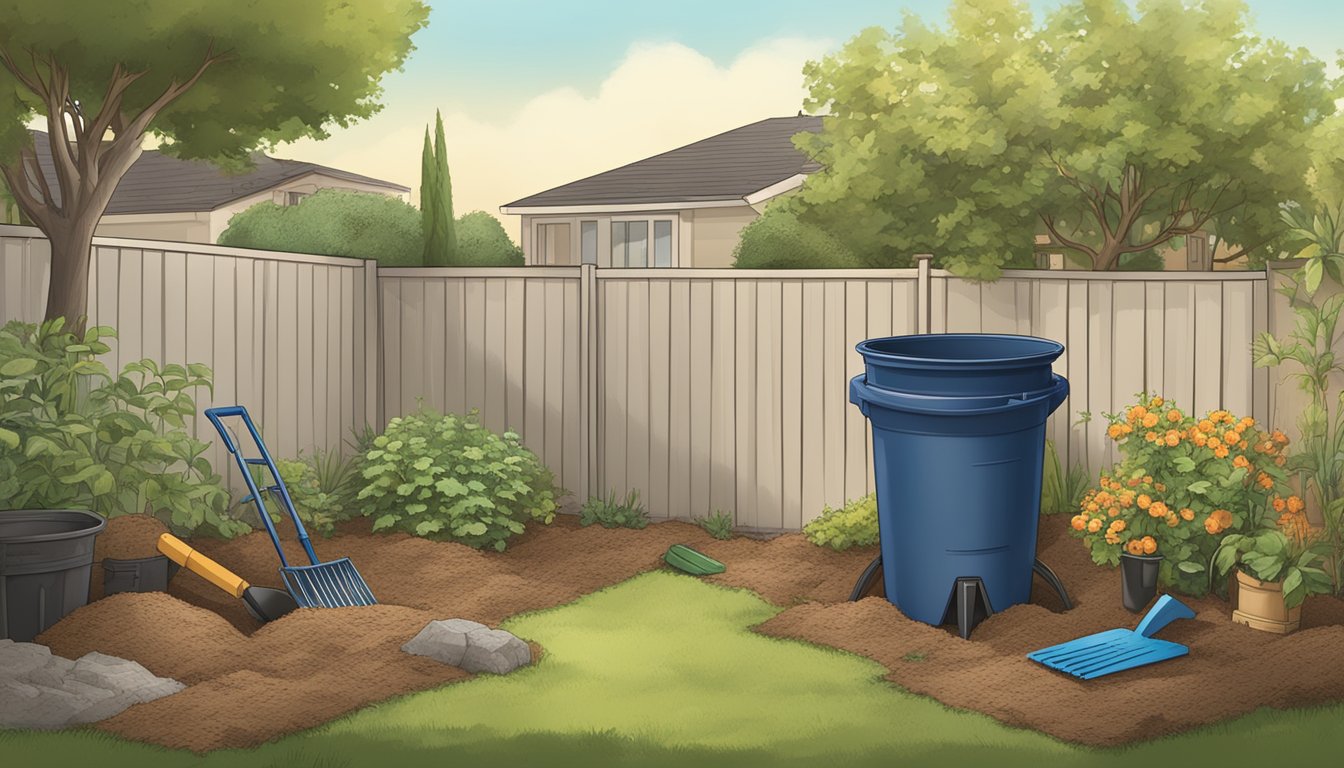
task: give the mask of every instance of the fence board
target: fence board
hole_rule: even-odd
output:
[[[1139,390],[1157,391],[1197,412],[1221,406],[1267,419],[1282,372],[1253,368],[1248,346],[1273,315],[1264,274],[1016,272],[995,284],[973,283],[933,269],[925,298],[918,295],[915,271],[755,272],[728,270],[630,270],[528,269],[366,269],[362,262],[193,245],[98,239],[92,261],[88,311],[95,322],[116,326],[122,338],[106,358],[111,368],[144,354],[168,362],[203,362],[216,370],[216,394],[200,407],[233,399],[252,408],[277,455],[340,445],[354,425],[413,410],[417,399],[456,413],[475,407],[491,429],[514,428],[566,486],[589,487],[582,469],[593,461],[594,492],[640,490],[654,516],[699,516],[721,508],[745,526],[798,528],[821,511],[871,489],[871,441],[866,420],[848,403],[847,380],[863,368],[852,345],[866,337],[913,332],[922,300],[933,331],[1030,333],[1060,340],[1067,346],[1054,368],[1070,379],[1071,397],[1047,428],[1068,463],[1087,461],[1093,473],[1110,460],[1100,413],[1119,409]],[[50,264],[45,240],[22,228],[0,227],[0,317],[40,318]],[[579,416],[585,399],[579,302],[583,285],[591,285],[595,401],[592,427]],[[598,437],[590,455],[579,453],[589,430]],[[1090,426],[1070,426],[1083,410],[1094,414]],[[215,445],[208,455],[221,472],[227,467]]]

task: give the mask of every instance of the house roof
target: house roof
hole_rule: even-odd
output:
[[[501,209],[506,213],[526,212],[515,209],[582,206],[603,206],[654,203],[725,201],[744,202],[748,196],[802,174],[808,174],[820,169],[820,165],[793,146],[791,139],[797,132],[820,132],[822,118],[814,115],[765,119],[673,150],[508,203]]]
[[[398,184],[308,162],[275,158],[259,153],[254,154],[255,168],[240,174],[227,174],[208,162],[173,158],[157,150],[145,150],[121,179],[105,213],[116,214],[209,211],[239,199],[260,193],[291,180],[314,173],[345,180],[366,183],[399,192],[410,192],[409,188]],[[35,150],[57,204],[60,194],[46,132],[32,131]]]

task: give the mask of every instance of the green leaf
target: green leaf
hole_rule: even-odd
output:
[[[1213,485],[1207,480],[1201,480],[1190,484],[1187,486],[1187,490],[1191,493],[1202,495],[1205,495]]]
[[[1200,573],[1205,571],[1205,566],[1200,563],[1189,561],[1184,561],[1177,564],[1178,569],[1186,573]]]
[[[4,428],[0,428],[0,445],[4,445],[11,449],[18,449],[20,443],[20,439],[18,434],[10,430]]]
[[[91,490],[94,496],[99,496],[104,495],[112,492],[116,485],[116,480],[110,472],[104,470],[98,477],[93,484]]]
[[[1283,582],[1283,590],[1285,594],[1293,591],[1299,588],[1303,585],[1303,574],[1297,569],[1293,567],[1288,573]]]
[[[385,514],[377,518],[376,518],[372,526],[372,530],[377,531],[392,527],[396,523],[398,518],[392,514]]]
[[[0,367],[0,376],[13,377],[21,376],[29,373],[37,368],[37,360],[25,357],[21,357],[10,360]]]
[[[1196,464],[1191,458],[1184,456],[1180,456],[1173,460],[1173,466],[1179,471],[1183,473],[1187,473],[1195,469]]]

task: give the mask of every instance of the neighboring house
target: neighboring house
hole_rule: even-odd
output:
[[[146,150],[122,178],[95,232],[100,236],[155,239],[188,242],[215,243],[232,216],[257,203],[267,201],[289,206],[320,189],[335,188],[394,196],[409,201],[410,188],[393,183],[311,163],[270,157],[257,153],[253,170],[231,176],[205,161],[178,160],[155,150]],[[46,132],[34,132],[35,148],[54,193],[59,195]]]
[[[794,147],[791,140],[796,133],[820,131],[821,117],[799,116],[765,119],[644,160],[526,197],[501,207],[501,212],[522,217],[521,243],[528,265],[593,263],[601,267],[730,267],[741,229],[758,217],[767,201],[800,188],[806,176],[821,167]]]

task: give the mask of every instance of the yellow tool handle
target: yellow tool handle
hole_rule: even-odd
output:
[[[197,551],[173,535],[165,533],[160,536],[157,545],[159,551],[183,567],[201,576],[216,586],[231,594],[236,598],[241,598],[245,590],[249,588],[250,584],[226,568]]]

